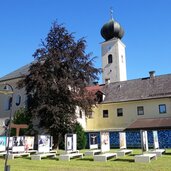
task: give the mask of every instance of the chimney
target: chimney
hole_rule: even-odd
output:
[[[155,71],[149,71],[150,78],[154,78],[155,76]]]

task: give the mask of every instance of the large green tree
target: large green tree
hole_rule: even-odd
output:
[[[73,130],[73,126],[76,122],[76,117],[75,112],[76,106],[80,106],[82,109],[87,110],[95,102],[91,95],[87,92],[85,88],[88,83],[92,80],[97,80],[100,70],[94,67],[93,63],[93,59],[91,53],[86,54],[86,42],[84,38],[82,38],[76,41],[73,33],[69,33],[67,29],[61,24],[54,22],[45,40],[41,42],[41,47],[35,51],[34,55],[35,61],[30,67],[29,73],[23,80],[19,82],[19,87],[25,87],[27,94],[29,98],[28,109],[29,113],[32,117],[32,120],[39,119],[39,127],[44,129],[54,137],[55,144],[58,145],[62,136],[69,131],[71,132]]]

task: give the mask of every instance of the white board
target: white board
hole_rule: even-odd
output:
[[[9,149],[12,149],[13,143],[13,137],[10,137],[9,140]],[[8,138],[7,136],[7,140],[6,147],[8,144]]]
[[[124,132],[119,132],[119,139],[120,145],[120,149],[126,149],[127,148],[126,143],[126,133]]]
[[[38,152],[41,153],[45,153],[50,151],[50,135],[39,135],[38,138]]]
[[[158,135],[157,131],[153,131],[153,139],[154,145],[154,149],[159,149]]]
[[[104,152],[110,151],[110,143],[109,132],[100,132],[101,140],[101,151]]]
[[[147,131],[141,130],[141,144],[142,150],[143,152],[147,152],[148,150],[148,140]]]
[[[72,152],[77,150],[77,135],[75,134],[65,134],[65,151],[68,152]]]

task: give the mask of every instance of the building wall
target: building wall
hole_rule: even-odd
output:
[[[171,99],[169,98],[164,98],[162,99],[156,99],[146,100],[127,102],[117,103],[99,104],[95,107],[93,109],[93,114],[92,118],[87,118],[87,126],[86,131],[90,131],[109,130],[118,130],[123,129],[127,127],[133,122],[139,118],[154,118],[167,117],[171,117]],[[162,114],[159,113],[159,105],[161,104],[166,104],[166,113]],[[143,106],[144,108],[144,115],[137,115],[137,107],[139,106]],[[117,114],[117,108],[122,108],[123,110],[123,116],[118,117]],[[103,118],[103,110],[108,110],[108,118]]]
[[[83,129],[86,129],[86,124],[85,119],[86,121],[85,113],[81,108],[77,106],[76,109],[77,122],[78,122],[82,125]]]
[[[15,79],[11,80],[2,82],[0,82],[0,84],[5,86],[5,85],[9,84],[13,89],[13,93],[14,91],[13,95],[11,94],[8,95],[4,94],[0,94],[0,133],[4,132],[2,127],[3,123],[6,120],[4,119],[9,119],[10,115],[11,112],[12,116],[15,112],[16,111],[22,107],[25,107],[26,103],[26,97],[24,89],[20,89],[20,90],[16,88],[17,86],[17,82],[19,81],[19,79]],[[6,109],[9,107],[7,107],[9,103],[9,98],[12,97],[12,109]],[[21,100],[19,105],[18,106],[17,100],[18,96],[21,96]],[[11,90],[10,86],[9,89],[10,90]]]

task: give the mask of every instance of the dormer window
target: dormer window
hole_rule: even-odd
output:
[[[96,94],[96,99],[95,100],[99,103],[103,101],[104,99],[104,95],[101,91],[97,91]]]
[[[114,61],[113,60],[112,58],[113,58],[111,53],[110,55],[109,53],[108,58],[108,64],[110,64]]]
[[[105,84],[109,84],[110,82],[110,78],[106,78],[108,79],[105,79]]]

